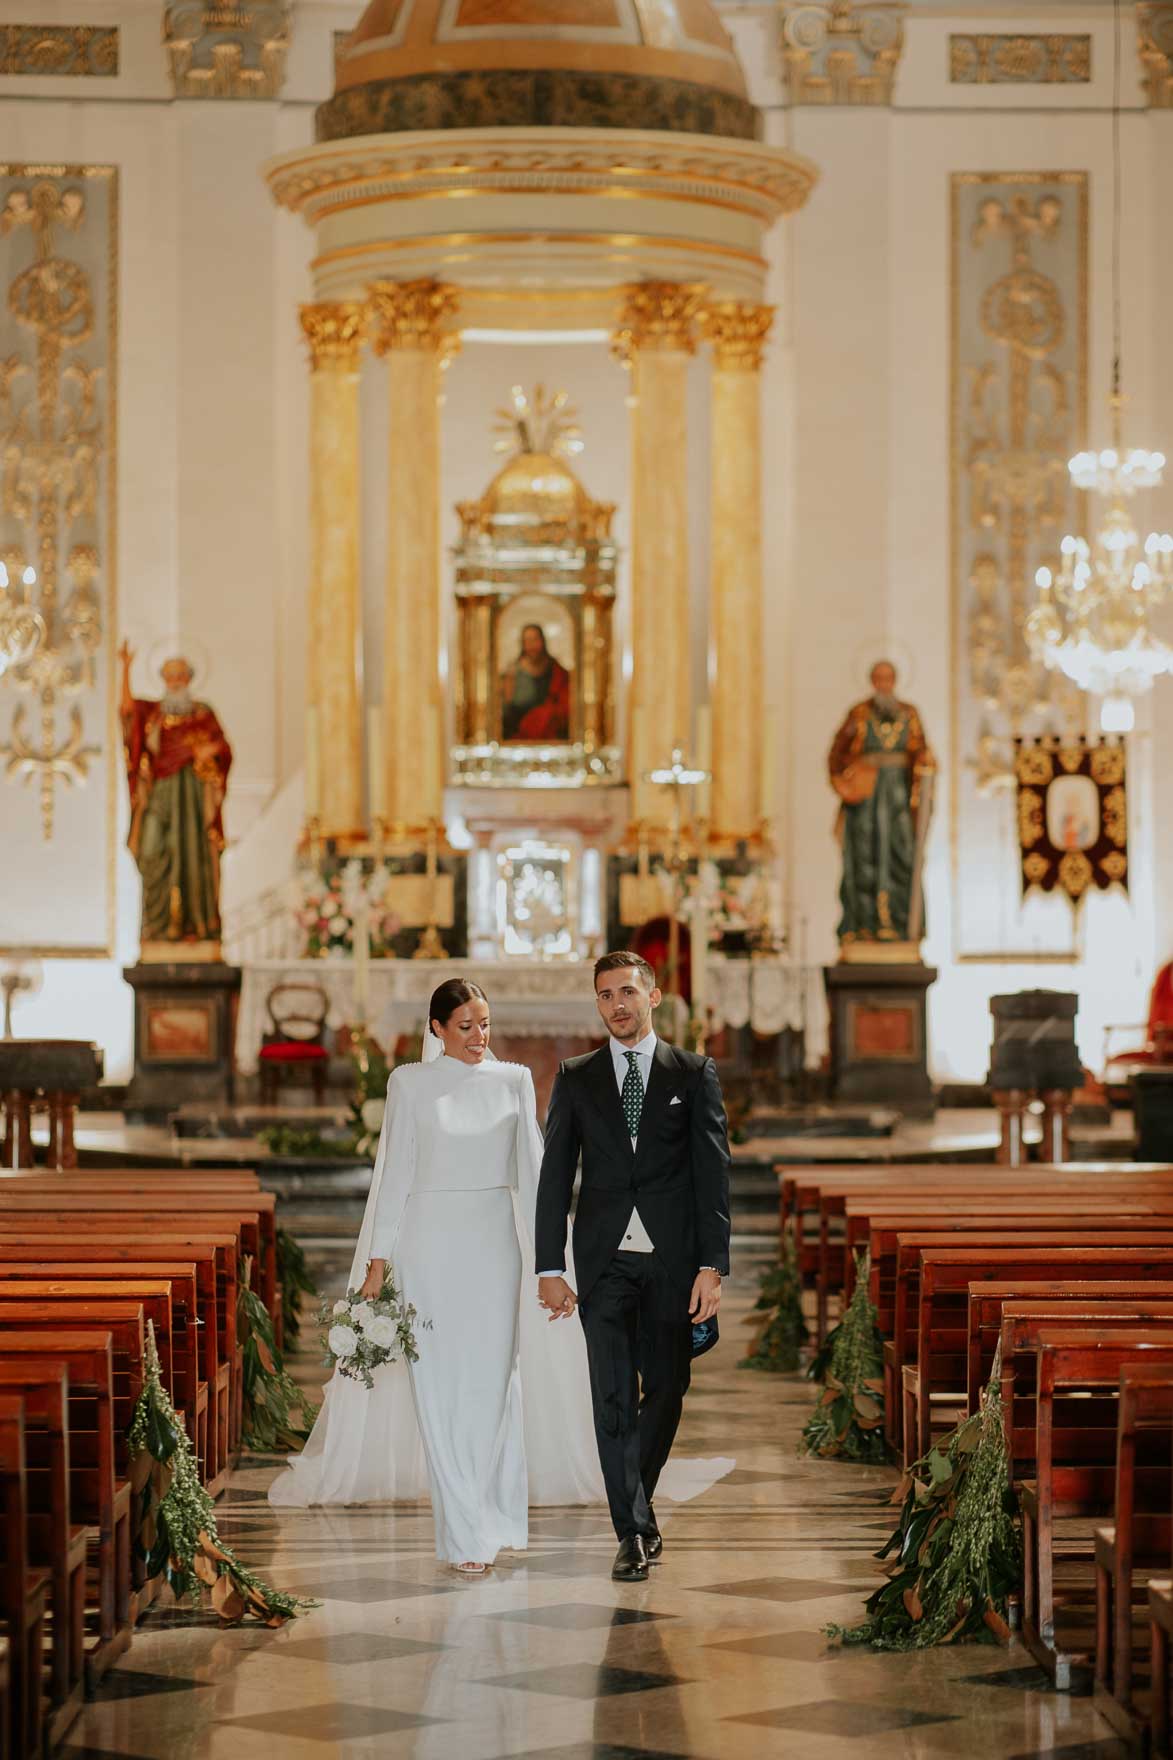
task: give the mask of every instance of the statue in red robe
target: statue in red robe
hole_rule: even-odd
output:
[[[135,699],[129,683],[133,652],[124,641],[119,651],[122,668],[120,708],[131,805],[128,845],[142,876],[142,939],[144,950],[152,943],[174,944],[219,942],[220,859],[225,843],[222,812],[232,753],[212,707],[192,696],[193,668],[184,658],[171,658],[160,668],[165,690],[161,699]]]

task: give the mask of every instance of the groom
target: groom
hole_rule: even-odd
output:
[[[620,1544],[611,1576],[618,1581],[643,1581],[663,1548],[650,1499],[675,1437],[690,1376],[693,1323],[715,1316],[729,1265],[729,1154],[722,1096],[713,1060],[662,1042],[651,1029],[652,1013],[662,998],[649,963],[627,951],[603,955],[594,968],[597,1008],[610,1036],[603,1048],[561,1063],[551,1096],[537,1203],[535,1239],[540,1301],[554,1319],[574,1312],[576,1297],[564,1277],[567,1221],[580,1154],[583,1173],[573,1232],[580,1312],[586,1338],[596,1435],[612,1519]]]

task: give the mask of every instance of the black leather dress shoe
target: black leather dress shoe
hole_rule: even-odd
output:
[[[663,1549],[663,1542],[661,1534],[657,1527],[653,1527],[641,1537],[643,1538],[646,1554],[649,1564],[656,1564],[660,1562]]]
[[[643,1537],[637,1534],[624,1538],[621,1542],[612,1569],[612,1579],[621,1582],[636,1582],[648,1580],[648,1558]]]

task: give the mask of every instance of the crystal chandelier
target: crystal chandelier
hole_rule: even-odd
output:
[[[1097,495],[1104,505],[1101,520],[1091,539],[1069,534],[1062,539],[1058,568],[1040,567],[1036,574],[1037,600],[1024,629],[1033,654],[1049,668],[1058,669],[1081,689],[1102,698],[1101,725],[1104,732],[1128,733],[1134,724],[1134,699],[1149,691],[1156,677],[1173,670],[1173,649],[1152,626],[1173,585],[1173,535],[1151,531],[1142,544],[1129,503],[1137,492],[1160,485],[1166,460],[1161,452],[1123,448],[1120,331],[1120,0],[1114,0],[1115,44],[1113,111],[1113,293],[1112,446],[1076,454],[1067,466],[1074,488]]]
[[[11,667],[22,665],[30,658],[45,635],[45,625],[42,618],[25,599],[17,597],[9,591],[9,573],[4,563],[0,560],[0,678]],[[36,584],[36,572],[30,567],[23,572],[22,581],[26,589]]]

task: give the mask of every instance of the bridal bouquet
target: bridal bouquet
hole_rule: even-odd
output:
[[[322,1307],[321,1318],[327,1365],[372,1389],[374,1369],[402,1358],[412,1363],[418,1360],[415,1326],[419,1316],[413,1305],[405,1303],[395,1286],[389,1266],[378,1298],[365,1299],[358,1290],[348,1290],[346,1297]],[[429,1321],[420,1321],[421,1329],[430,1325]]]

